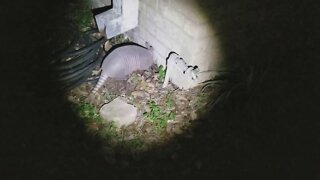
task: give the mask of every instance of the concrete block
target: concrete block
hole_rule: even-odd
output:
[[[99,8],[107,6],[110,6],[111,4],[111,0],[91,0],[92,8],[92,9]]]
[[[114,5],[113,9],[110,10],[102,13],[95,16],[98,28],[100,32],[105,33],[106,33],[107,38],[111,38],[127,31],[134,28],[138,25],[138,11],[139,5],[138,0],[120,0],[118,1],[114,1]]]

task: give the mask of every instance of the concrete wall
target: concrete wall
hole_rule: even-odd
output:
[[[113,0],[90,0],[92,5],[92,9],[99,8],[107,6],[110,6],[111,5],[111,1]]]
[[[134,41],[142,45],[146,40],[153,46],[157,53],[158,64],[165,64],[165,59],[171,51],[177,52],[190,65],[198,65],[200,71],[205,71],[213,69],[216,69],[221,59],[219,51],[219,42],[214,31],[208,21],[208,17],[203,14],[199,8],[195,0],[139,0],[139,23],[138,27],[128,32],[127,35]],[[208,79],[210,74],[206,73],[201,73],[199,76],[198,82],[203,81]]]

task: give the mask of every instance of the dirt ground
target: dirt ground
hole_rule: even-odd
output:
[[[140,151],[145,151],[151,146],[162,144],[179,134],[188,134],[188,130],[192,125],[204,111],[208,102],[209,95],[213,94],[201,92],[201,85],[187,90],[180,89],[170,82],[167,87],[163,88],[161,80],[159,77],[159,68],[154,64],[150,70],[140,71],[134,72],[128,76],[127,80],[118,80],[111,78],[108,79],[103,87],[97,93],[94,100],[90,102],[96,109],[96,113],[105,104],[110,102],[118,97],[124,98],[127,103],[135,106],[138,110],[137,116],[135,122],[129,126],[117,127],[111,130],[117,134],[117,138],[113,138],[113,144],[116,145],[125,141],[139,141],[139,147],[135,146],[131,148]],[[72,102],[79,104],[83,103],[82,99],[86,99],[96,82],[87,82],[69,92],[68,99]],[[108,130],[110,121],[105,120],[97,126],[95,121],[91,122],[92,124],[87,126],[90,132],[95,133]],[[95,126],[94,131],[92,126]],[[110,138],[105,140],[110,141]]]

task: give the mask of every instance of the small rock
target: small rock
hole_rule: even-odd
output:
[[[104,120],[108,122],[113,121],[114,121],[117,126],[118,127],[127,126],[131,124],[136,120],[137,112],[137,108],[132,105],[128,104],[122,99],[118,97],[109,103],[102,106],[101,110],[100,108],[100,113]]]
[[[105,51],[109,51],[112,47],[112,43],[111,45],[110,41],[107,41],[104,45],[104,49]]]

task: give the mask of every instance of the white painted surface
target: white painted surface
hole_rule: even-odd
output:
[[[220,47],[217,35],[216,35],[207,15],[203,14],[198,5],[196,0],[140,0],[139,5],[139,23],[138,27],[132,30],[127,33],[131,40],[142,45],[147,41],[153,46],[156,52],[155,55],[157,59],[158,65],[166,65],[166,59],[171,51],[176,52],[185,60],[188,65],[198,66],[200,71],[206,71],[215,69],[219,69],[219,65],[221,61]],[[176,79],[174,82],[176,85],[190,88],[195,86],[199,83],[209,79],[212,74],[208,73],[200,73],[196,81],[181,81],[186,77],[177,77],[184,75],[178,73]]]
[[[124,33],[138,26],[138,17],[139,1],[137,0],[117,0],[113,2],[113,9],[110,10],[97,15],[95,17],[98,28],[101,33],[105,34],[108,39],[113,37]]]

